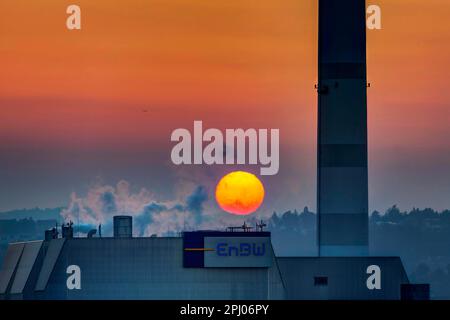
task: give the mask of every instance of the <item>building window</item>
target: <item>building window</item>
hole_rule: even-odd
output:
[[[318,276],[314,277],[314,285],[317,286],[327,286],[328,284],[328,277],[324,276]]]

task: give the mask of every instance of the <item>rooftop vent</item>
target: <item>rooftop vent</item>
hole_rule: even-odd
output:
[[[119,216],[114,216],[113,218],[114,230],[114,238],[131,238],[132,236],[132,217],[130,216],[121,215]]]

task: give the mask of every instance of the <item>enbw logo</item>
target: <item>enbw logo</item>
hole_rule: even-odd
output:
[[[265,243],[258,244],[256,243],[240,243],[239,246],[229,245],[226,243],[218,243],[216,246],[216,251],[218,256],[265,256]]]

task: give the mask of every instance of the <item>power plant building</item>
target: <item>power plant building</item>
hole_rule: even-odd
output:
[[[14,243],[9,246],[0,274],[0,297],[4,299],[46,299],[57,300],[76,299],[221,299],[225,300],[242,299],[272,300],[289,299],[401,299],[402,286],[410,284],[399,257],[275,257],[268,232],[240,232],[196,231],[183,233],[182,237],[111,238],[58,238],[41,241]],[[377,266],[380,271],[380,289],[368,287],[371,266]],[[411,290],[407,290],[403,295],[410,294]]]

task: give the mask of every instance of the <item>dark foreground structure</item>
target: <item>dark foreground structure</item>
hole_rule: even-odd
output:
[[[402,286],[409,283],[399,257],[276,257],[272,249],[269,232],[232,232],[198,231],[184,233],[182,237],[118,238],[58,238],[41,241],[14,243],[9,246],[0,275],[0,297],[7,299],[225,299],[401,299]],[[373,268],[379,268],[379,288],[371,287]],[[407,290],[403,295],[411,295],[412,290]]]
[[[183,233],[180,237],[132,238],[132,217],[120,216],[114,218],[114,238],[94,237],[96,229],[89,233],[87,238],[74,238],[71,226],[64,226],[59,237],[57,230],[47,232],[45,241],[26,242],[10,244],[0,274],[0,297],[7,299],[269,299],[429,299],[429,285],[411,285],[399,257],[370,257],[368,251],[367,137],[365,0],[319,0],[319,74],[318,93],[319,115],[318,138],[318,239],[319,253],[317,257],[277,257],[272,248],[269,232],[250,232],[243,225],[243,232],[200,231]]]
[[[320,0],[319,5],[318,91],[318,172],[317,199],[319,255],[324,256],[368,256],[368,178],[367,155],[367,93],[366,60],[366,9],[364,0]]]

